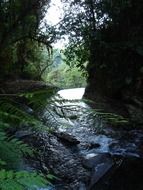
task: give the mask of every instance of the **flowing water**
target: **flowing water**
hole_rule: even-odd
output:
[[[88,153],[97,152],[108,152],[112,154],[118,154],[134,156],[138,157],[142,156],[142,152],[138,149],[140,143],[141,144],[143,140],[143,135],[142,130],[124,130],[121,128],[115,128],[108,126],[107,128],[106,123],[107,122],[102,121],[102,118],[98,118],[98,114],[97,112],[97,117],[93,117],[92,112],[89,106],[85,103],[81,100],[84,93],[85,89],[83,88],[75,88],[77,89],[72,89],[62,90],[57,93],[63,98],[69,100],[80,100],[82,101],[77,101],[76,104],[74,103],[69,102],[69,105],[72,104],[79,106],[75,111],[70,113],[76,115],[75,119],[71,119],[70,122],[74,125],[70,128],[62,128],[61,126],[61,130],[65,131],[75,136],[80,140],[81,144],[84,143],[98,144],[101,146],[95,148],[90,151],[89,150],[83,151],[81,151],[85,153],[90,152]],[[66,104],[68,105],[68,100]]]
[[[63,149],[63,161],[64,163],[64,153],[66,158],[66,159],[72,157],[72,155],[80,157],[84,157],[89,158],[97,154],[104,153],[108,153],[113,156],[119,156],[137,158],[142,158],[143,156],[142,152],[143,136],[142,130],[138,130],[134,129],[131,130],[123,129],[120,127],[111,127],[100,117],[96,114],[92,113],[92,110],[88,104],[81,100],[85,90],[84,88],[78,88],[76,89],[72,89],[62,90],[57,93],[62,97],[60,98],[66,99],[66,102],[64,99],[64,104],[62,104],[63,108],[62,113],[64,112],[64,117],[59,117],[58,115],[58,120],[62,123],[59,127],[58,131],[64,133],[68,134],[76,138],[80,143],[76,146],[70,147],[70,153],[66,153],[67,149],[64,149],[62,145],[58,145],[60,155],[60,149]],[[38,189],[43,190],[60,189],[56,187],[50,187],[46,189]],[[87,189],[85,188],[81,188],[82,190]],[[60,190],[64,190],[61,187]],[[71,127],[64,127],[69,126]],[[73,188],[68,188],[71,189]],[[64,151],[65,150],[65,154]]]
[[[69,100],[81,100],[84,94],[85,90],[85,88],[74,88],[76,89],[71,89],[61,90],[57,93],[63,98]]]

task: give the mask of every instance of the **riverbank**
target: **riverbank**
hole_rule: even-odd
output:
[[[56,181],[57,186],[54,188],[57,190],[93,190],[97,188],[99,190],[115,190],[113,189],[122,190],[135,190],[137,185],[138,190],[142,190],[142,169],[143,159],[142,144],[143,136],[142,130],[124,130],[121,128],[117,128],[115,129],[106,125],[100,118],[94,117],[88,112],[85,113],[83,110],[83,101],[81,107],[79,107],[79,100],[78,103],[78,108],[72,112],[72,105],[68,113],[65,107],[65,114],[69,115],[70,110],[72,114],[76,114],[76,118],[72,118],[71,120],[64,120],[71,123],[72,125],[66,128],[62,125],[52,134],[50,136],[44,133],[41,134],[32,141],[33,145],[37,147],[41,150],[42,156],[42,166],[49,171],[56,175],[59,179],[59,181]]]
[[[142,97],[136,95],[132,96],[125,94],[121,97],[118,93],[119,98],[112,96],[114,97],[111,97],[105,94],[104,95],[95,90],[93,86],[89,85],[86,89],[85,92],[84,97],[85,99],[89,99],[91,100],[90,104],[92,108],[99,109],[103,110],[103,112],[117,114],[122,116],[129,121],[129,126],[130,126],[134,128],[142,128],[143,124],[143,101]]]
[[[30,115],[34,116],[41,123],[36,122],[36,126],[41,124],[40,129],[33,128],[33,124],[28,123],[28,120],[15,128],[14,125],[10,131],[9,129],[9,134],[26,143],[35,150],[34,157],[24,156],[21,165],[21,169],[29,171],[33,171],[42,172],[45,176],[50,173],[57,177],[53,182],[54,184],[53,189],[56,190],[115,190],[113,189],[122,190],[136,190],[136,183],[139,190],[142,190],[142,177],[143,153],[142,147],[143,145],[143,131],[132,129],[115,128],[108,125],[103,121],[101,117],[92,113],[92,109],[81,100],[80,99],[83,93],[83,89],[72,89],[68,90],[63,90],[62,93],[63,97],[68,97],[68,92],[70,92],[69,101],[64,100],[60,102],[56,103],[58,110],[54,106],[53,101],[50,105],[49,97],[47,95],[41,100],[46,102],[39,116],[39,109],[34,109],[33,104],[26,104],[25,112]],[[23,106],[25,106],[25,100],[20,106],[23,111]],[[72,101],[72,95],[73,93],[73,98],[76,97],[78,101]],[[61,114],[57,114],[59,110]]]
[[[35,90],[39,90],[53,88],[53,89],[55,88],[56,90],[56,87],[55,87],[50,84],[44,83],[46,82],[31,80],[17,80],[13,81],[1,81],[0,84],[0,93],[3,94],[13,94],[26,92],[30,92]]]

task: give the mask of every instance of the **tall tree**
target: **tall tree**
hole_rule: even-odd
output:
[[[47,9],[49,6],[50,0],[23,0],[25,1],[17,0],[2,0],[0,3],[0,16],[1,20],[0,25],[0,62],[1,62],[0,66],[1,70],[5,70],[7,72],[6,70],[8,70],[9,66],[12,66],[13,59],[15,59],[16,57],[16,53],[15,49],[19,49],[17,52],[19,53],[18,58],[17,56],[17,61],[13,60],[22,66],[20,66],[21,71],[23,70],[25,62],[24,56],[26,55],[26,46],[27,40],[35,41],[39,43],[40,44],[44,44],[49,48],[51,47],[51,43],[53,40],[54,33],[52,36],[51,33],[51,28],[47,28],[46,32],[47,33],[43,32],[42,26],[44,26],[43,19]]]
[[[143,36],[141,32],[143,28],[142,21],[143,12],[142,14],[143,3],[142,1],[126,0],[127,1],[119,0],[79,0],[77,1],[74,0],[70,1],[64,1],[65,5],[65,16],[62,23],[61,27],[64,34],[70,35],[69,40],[69,45],[66,51],[68,58],[68,60],[71,64],[76,55],[78,57],[76,62],[78,66],[84,69],[84,63],[88,62],[87,68],[85,68],[88,72],[89,91],[94,90],[97,96],[97,92],[102,96],[115,97],[119,97],[123,98],[128,94],[142,93],[143,76],[142,75],[143,65],[142,67],[143,55]]]
[[[1,27],[0,36],[0,47],[1,51],[6,45],[12,44],[22,39],[22,40],[26,38],[37,40],[41,42],[45,42],[46,44],[46,38],[44,39],[45,36],[42,36],[42,32],[39,30],[39,26],[41,22],[46,10],[46,5],[47,7],[50,1],[51,0],[27,0],[23,1],[17,0],[10,0],[6,1],[2,0],[0,3],[0,10],[1,24],[0,29]],[[47,43],[48,45],[48,40]]]

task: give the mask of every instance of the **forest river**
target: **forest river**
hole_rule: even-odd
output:
[[[106,128],[106,122],[102,122],[102,118],[98,118],[98,114],[97,112],[97,117],[92,118],[89,114],[91,114],[89,105],[88,105],[81,100],[84,94],[85,89],[83,88],[75,88],[77,89],[72,89],[62,90],[57,93],[63,98],[69,100],[80,100],[82,101],[77,101],[77,105],[80,105],[78,110],[77,108],[76,113],[71,112],[73,113],[71,114],[80,115],[80,118],[75,118],[75,120],[73,118],[73,127],[67,129],[63,129],[66,131],[70,131],[73,134],[78,138],[86,140],[89,142],[98,143],[100,144],[100,147],[96,148],[96,150],[89,151],[92,153],[95,151],[96,153],[99,152],[109,152],[113,154],[131,155],[132,156],[138,157],[142,156],[142,154],[137,148],[136,144],[141,138],[143,141],[143,137],[142,130],[132,130],[128,131],[118,128],[120,129],[116,129],[110,128],[111,127]],[[90,133],[85,136],[86,132],[87,129],[88,132],[92,129],[88,129],[91,128],[96,129],[96,134],[91,132],[91,135]],[[85,112],[82,112],[84,109],[85,108]],[[105,134],[100,134],[101,132]],[[85,127],[86,129],[82,129]],[[75,103],[70,103],[73,104]],[[121,141],[122,143],[119,142]]]
[[[57,111],[58,115],[57,114],[58,119],[61,123],[54,137],[51,137],[48,146],[50,146],[47,151],[48,158],[45,162],[50,168],[51,171],[60,178],[56,185],[44,189],[42,188],[38,190],[102,190],[106,189],[111,190],[133,190],[137,189],[138,190],[143,189],[142,179],[143,175],[143,160],[142,162],[143,154],[143,135],[142,130],[136,129],[129,130],[125,128],[125,129],[119,126],[115,127],[109,125],[100,117],[95,113],[92,110],[82,99],[85,89],[83,88],[78,88],[74,89],[61,90],[57,93],[64,99],[68,99],[63,104],[65,107],[62,112],[64,112],[64,117],[60,116],[60,110]]]

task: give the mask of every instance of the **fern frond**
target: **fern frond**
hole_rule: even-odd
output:
[[[59,121],[59,116],[65,118],[66,120],[66,114],[65,116],[63,110],[62,106],[63,104],[64,106],[65,100],[63,99],[58,95],[55,96],[55,92],[53,93],[54,92],[50,90],[50,92],[47,90],[43,90],[41,91],[37,91],[28,93],[24,93],[19,96],[21,96],[26,98],[36,113],[38,113],[38,115],[43,123],[48,127],[46,128],[52,129],[53,127],[53,129],[62,124]],[[60,110],[61,115],[59,114],[58,114],[57,110]]]
[[[40,90],[31,92],[27,92],[25,93],[19,94],[20,97],[24,97],[28,100],[29,104],[32,104],[33,109],[36,110],[36,111],[41,109],[42,108],[43,108],[48,105],[51,104],[52,100],[52,98],[55,94],[57,91],[57,89],[55,88],[50,88],[52,89]]]
[[[24,171],[17,172],[11,171],[7,171],[3,169],[4,170],[0,170],[0,189],[3,190],[26,190],[24,189],[36,190],[38,186],[39,187],[46,187],[49,183],[50,185],[50,179],[48,180],[45,179],[43,175],[39,175],[36,173],[31,173]]]
[[[47,129],[43,121],[36,114],[27,112],[22,104],[21,105],[15,95],[14,97],[9,96],[7,97],[2,95],[0,98],[0,170],[0,190],[24,190],[28,189],[32,190],[37,190],[37,187],[46,187],[47,184],[49,184],[52,177],[52,175],[47,176],[46,179],[41,175],[35,173],[31,173],[24,171],[17,172],[14,170],[18,169],[21,163],[23,155],[28,154],[32,157],[34,151],[21,141],[18,140],[12,137],[8,137],[6,133],[6,129],[12,127],[25,126],[32,127],[37,130]],[[50,105],[50,101],[49,97],[53,96],[53,91],[50,92],[46,90],[47,91],[39,91],[30,93],[18,94],[17,97],[25,97],[28,105],[31,105],[35,112],[39,112],[43,109],[45,105]],[[48,111],[52,113],[50,109],[48,107]],[[50,114],[51,118],[54,115]]]
[[[14,105],[12,100],[11,102],[11,99],[3,99],[1,100],[0,101],[0,118],[1,122],[5,123],[6,124],[8,122],[15,125],[25,124],[28,125],[35,127],[35,129],[42,129],[44,126],[43,122],[39,119],[33,115],[32,115],[28,113],[24,110],[15,104]]]
[[[26,154],[27,156],[27,154],[31,156],[33,155],[33,150],[21,141],[18,140],[13,138],[12,139],[8,138],[5,132],[4,131],[0,131],[0,152],[1,152],[0,156],[0,160],[4,161],[6,164],[6,168],[12,168],[14,169],[18,167],[20,163],[22,156]]]

